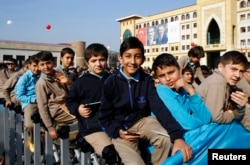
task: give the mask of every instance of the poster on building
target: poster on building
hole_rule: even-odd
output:
[[[150,26],[152,27],[148,27],[147,32],[147,45],[149,46],[158,44],[156,42],[156,26]]]
[[[146,45],[146,39],[147,35],[146,32],[146,28],[140,28],[138,29],[137,29],[136,33],[136,37],[142,42],[145,47]]]
[[[167,28],[167,24],[161,24],[157,26],[157,31],[156,35],[157,33],[156,40],[156,44],[160,45],[165,44],[169,43],[168,42],[168,37],[167,33],[168,29]]]
[[[176,22],[169,22],[168,25],[168,31],[167,35],[168,37],[168,41],[169,43],[180,42],[180,24],[177,20]]]

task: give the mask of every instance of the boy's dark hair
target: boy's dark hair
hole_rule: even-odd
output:
[[[191,67],[187,65],[186,67],[182,69],[181,73],[183,76],[186,72],[190,72],[193,76],[194,75],[193,71]]]
[[[13,62],[16,66],[17,64],[17,60],[15,58],[11,57],[9,58],[8,58],[5,60],[3,61],[8,61]]]
[[[239,64],[243,65],[244,69],[246,68],[248,61],[245,55],[244,56],[241,52],[233,50],[234,51],[229,51],[225,53],[225,54],[220,57],[219,63],[223,64],[224,66],[231,63],[234,64]]]
[[[75,55],[75,53],[73,49],[68,47],[64,48],[61,50],[61,57],[62,57],[66,54],[70,54]]]
[[[37,64],[39,60],[37,54],[30,56],[28,60],[28,62],[29,64],[34,63],[36,63]]]
[[[177,68],[181,68],[180,67],[175,57],[171,54],[165,53],[161,53],[163,54],[158,55],[154,61],[152,65],[152,68],[155,73],[158,67],[161,68],[164,66],[176,66]]]
[[[49,51],[42,51],[38,52],[36,56],[37,56],[39,62],[40,61],[48,61],[52,60],[54,63],[54,58],[51,52]]]
[[[143,56],[144,57],[145,57],[144,54],[144,47],[142,42],[136,37],[128,37],[130,38],[126,38],[122,43],[120,47],[120,56],[122,56],[125,51],[129,49],[137,48],[140,49]]]
[[[246,70],[249,70],[250,68],[250,62],[248,62],[246,66]]]
[[[194,57],[201,58],[205,56],[204,54],[204,50],[202,46],[195,46],[191,48],[188,52],[188,56],[190,57]]]
[[[88,62],[91,57],[94,56],[99,56],[100,54],[106,58],[107,61],[108,57],[108,51],[106,47],[102,44],[98,43],[92,43],[94,44],[90,44],[85,50],[84,57],[87,62]]]

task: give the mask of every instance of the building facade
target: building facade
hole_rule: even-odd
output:
[[[120,39],[121,43],[125,38],[132,36],[138,37],[142,42],[144,44],[146,59],[143,65],[144,68],[151,68],[153,62],[157,55],[166,52],[173,54],[177,59],[181,56],[186,55],[188,51],[192,46],[197,45],[203,46],[205,53],[205,57],[201,59],[201,64],[207,65],[211,68],[215,68],[215,61],[225,52],[231,50],[237,50],[245,54],[248,59],[250,59],[250,0],[197,0],[197,3],[193,5],[144,17],[136,15],[132,15],[115,20],[120,23]]]

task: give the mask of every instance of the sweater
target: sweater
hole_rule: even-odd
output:
[[[136,123],[138,121],[144,117],[150,116],[152,111],[155,115],[161,124],[168,132],[172,142],[176,139],[182,138],[183,133],[183,129],[180,125],[171,114],[169,110],[165,106],[157,94],[154,84],[154,81],[150,75],[145,73],[142,69],[138,70],[139,74],[138,82],[133,79],[128,79],[124,76],[120,70],[118,70],[107,79],[104,83],[103,92],[101,102],[99,118],[102,128],[111,138],[115,138],[119,137],[119,130],[121,129],[126,130]]]

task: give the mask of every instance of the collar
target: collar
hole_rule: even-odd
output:
[[[104,77],[105,73],[104,71],[99,75],[98,75],[94,73],[90,70],[87,71],[90,73],[90,74],[95,76],[101,79]]]
[[[136,73],[132,76],[134,77],[129,77],[124,73],[122,69],[124,67],[120,67],[120,69],[119,69],[122,75],[128,80],[133,80],[137,82],[139,82],[139,77],[140,75],[138,70]]]

